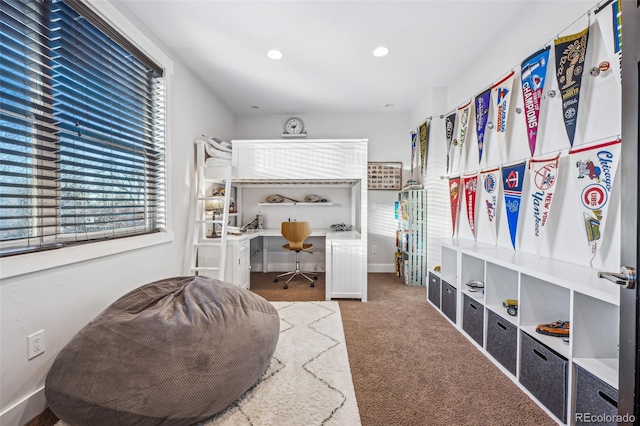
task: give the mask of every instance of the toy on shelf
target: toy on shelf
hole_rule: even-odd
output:
[[[543,324],[539,324],[536,328],[536,332],[542,334],[557,337],[568,337],[570,333],[570,321],[564,321],[560,320],[551,323]]]
[[[507,299],[502,303],[503,307],[507,309],[507,313],[512,316],[517,316],[518,310],[518,300],[514,299]]]
[[[466,284],[469,288],[469,292],[476,292],[478,288],[479,289],[484,292],[484,282],[479,280],[472,280],[466,283]]]

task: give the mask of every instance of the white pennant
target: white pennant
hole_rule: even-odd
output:
[[[571,165],[575,165],[574,177],[581,206],[581,221],[583,221],[586,238],[586,242],[590,245],[593,259],[599,248],[603,239],[613,183],[619,160],[621,140],[613,141],[583,148],[574,149],[569,152]]]
[[[497,168],[489,170],[483,171],[480,174],[481,179],[480,200],[479,210],[485,212],[484,214],[488,221],[489,226],[494,244],[497,244],[497,219],[500,187],[502,178],[500,168]]]
[[[530,180],[530,192],[533,202],[533,214],[534,218],[533,237],[535,241],[536,252],[539,256],[545,228],[550,212],[558,175],[559,155],[554,158],[541,160],[533,159],[529,160]]]
[[[497,82],[492,87],[492,98],[495,108],[495,121],[494,126],[497,137],[497,145],[501,164],[506,155],[505,149],[506,147],[506,133],[507,129],[510,105],[510,100],[512,91],[514,76],[514,71],[511,71],[509,74]]]

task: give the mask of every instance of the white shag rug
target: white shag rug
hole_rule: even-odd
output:
[[[223,412],[199,424],[199,426],[308,426],[315,425],[352,426],[361,424],[350,369],[339,305],[333,301],[317,302],[272,302],[280,315],[280,331],[279,340],[270,364],[257,383]],[[60,420],[55,426],[69,426]]]

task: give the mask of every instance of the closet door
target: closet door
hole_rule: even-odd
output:
[[[622,148],[621,181],[625,184],[622,199],[621,263],[636,270],[640,264],[638,249],[640,242],[640,228],[638,224],[639,177],[638,166],[640,159],[638,155],[640,115],[639,103],[640,99],[640,0],[622,0],[622,31],[623,37],[622,64]],[[634,413],[635,421],[622,420],[619,424],[639,424],[640,420],[639,404],[640,380],[639,337],[640,329],[638,311],[640,307],[637,279],[634,288],[622,288],[620,296],[619,397],[618,411],[620,415]]]

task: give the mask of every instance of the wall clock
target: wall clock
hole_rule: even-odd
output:
[[[304,129],[304,125],[302,121],[298,118],[292,117],[292,118],[288,119],[285,124],[285,134],[292,135],[299,135],[303,133]]]

